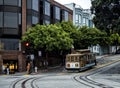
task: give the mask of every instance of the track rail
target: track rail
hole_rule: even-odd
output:
[[[36,86],[36,81],[39,79],[50,76],[48,75],[44,76],[42,76],[32,77],[26,78],[28,77],[20,79],[19,79],[15,81],[11,84],[9,88],[39,88],[37,84]],[[52,75],[51,74],[51,76],[52,76]]]
[[[77,75],[72,78],[79,83],[91,88],[95,88],[94,87],[84,82],[82,82],[79,78],[78,80],[78,76]]]
[[[87,71],[83,73],[83,75],[78,74],[74,76],[72,76],[73,80],[74,80],[79,83],[84,85],[85,86],[87,87],[85,88],[102,88],[100,87],[105,88],[114,88],[114,87],[106,85],[107,84],[100,83],[93,80],[89,78],[89,77],[93,75],[102,72],[100,71],[104,71],[104,68],[106,68],[111,65],[119,62],[118,61],[120,61],[120,60],[116,61],[113,62],[98,68],[92,69]],[[53,76],[51,75],[45,75],[43,76],[37,76],[31,77],[33,76],[27,77],[25,77],[17,80],[13,82],[9,88],[39,88],[38,84],[37,86],[36,84],[37,80],[44,77]],[[27,85],[28,84],[30,85]]]
[[[30,79],[26,79],[26,80],[22,82],[22,88],[26,88],[25,84],[30,80],[33,80],[35,78],[28,78]],[[35,88],[32,83],[31,81],[30,83],[32,88]]]
[[[105,68],[110,68],[116,65],[117,64],[119,64],[120,62],[119,63],[120,60],[116,61],[115,61],[111,63],[105,65],[101,67],[96,69],[89,72],[88,70],[86,73],[87,74],[80,75],[75,75],[73,78],[74,80],[81,84],[85,85],[86,87],[95,88],[115,88],[113,87],[99,82],[96,82],[95,80],[88,78],[91,76],[98,73],[106,71],[105,70]],[[88,72],[89,73],[87,73],[87,72]]]
[[[26,86],[28,81],[30,82],[28,83],[30,88],[39,88],[36,84],[35,86],[35,82],[34,84],[35,80],[42,78],[40,77],[32,77],[28,78],[24,78],[14,81],[10,87],[8,88],[29,88]]]

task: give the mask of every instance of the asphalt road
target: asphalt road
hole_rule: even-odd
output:
[[[67,72],[63,67],[56,69],[43,72],[41,70],[39,73],[35,74],[27,75],[24,73],[17,73],[13,75],[1,75],[0,78],[0,88],[120,88],[120,77],[119,73],[120,69],[119,63],[120,64],[118,60],[120,59],[120,55],[115,56],[105,57],[97,58],[98,65],[92,69],[90,69],[86,71],[80,72],[81,73],[70,71],[72,72]],[[111,65],[109,65],[113,62],[118,62]]]

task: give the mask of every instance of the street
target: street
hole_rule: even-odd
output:
[[[51,70],[45,72],[41,72],[41,71],[36,74],[27,75],[24,73],[13,74],[7,75],[1,75],[0,78],[0,88],[120,88],[120,77],[119,72],[120,74],[120,68],[119,63],[120,65],[119,59],[120,61],[120,55],[115,55],[117,56],[112,56],[97,58],[97,63],[99,64],[95,67],[91,69],[81,72],[77,72],[71,71],[69,72],[62,68]]]

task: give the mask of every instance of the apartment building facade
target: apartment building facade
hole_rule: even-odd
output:
[[[73,24],[74,24],[79,27],[83,26],[94,27],[94,25],[92,21],[93,16],[90,11],[90,9],[83,9],[81,6],[74,3],[69,3],[71,4],[65,4],[65,6],[71,9],[72,11],[73,9]]]
[[[25,33],[27,30],[27,28],[33,26],[38,23],[42,25],[51,24],[53,24],[57,22],[72,20],[73,19],[72,17],[73,13],[72,10],[71,10],[63,5],[62,5],[57,2],[53,0],[0,0],[0,74],[2,71],[2,66],[5,66],[9,65],[11,73],[13,71],[25,71],[26,69],[26,57],[23,53],[23,47],[24,45],[20,43],[21,38]]]
[[[65,6],[66,6],[72,10],[73,10],[73,24],[74,24],[79,27],[85,26],[90,27],[94,27],[94,23],[92,21],[94,15],[92,14],[91,13],[90,9],[84,9],[79,5],[74,4],[76,3],[72,3],[68,4],[65,4]],[[92,46],[92,45],[87,48],[89,49],[93,52],[99,54],[101,51],[100,45],[97,44],[96,46]]]

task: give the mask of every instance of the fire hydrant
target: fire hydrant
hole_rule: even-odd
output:
[[[37,73],[37,69],[38,69],[35,65],[35,73]]]

